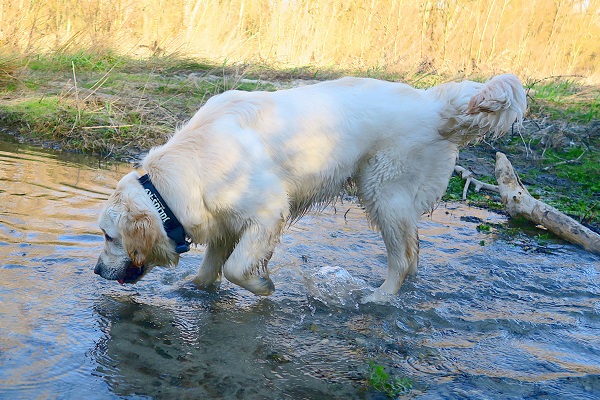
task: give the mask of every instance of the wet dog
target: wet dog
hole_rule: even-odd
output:
[[[105,245],[94,271],[105,278],[133,284],[157,265],[176,265],[190,243],[206,245],[206,253],[193,281],[199,288],[209,288],[223,275],[230,281],[258,295],[269,295],[275,290],[266,266],[285,226],[301,216],[314,205],[331,202],[350,178],[356,184],[359,198],[372,224],[380,231],[387,250],[388,269],[386,278],[380,288],[382,293],[396,294],[408,273],[416,273],[419,248],[417,221],[443,195],[454,167],[460,146],[489,134],[499,135],[521,122],[526,106],[525,91],[515,75],[499,75],[484,83],[468,81],[443,84],[423,91],[403,84],[370,79],[346,78],[293,89],[270,92],[229,91],[211,98],[165,145],[152,149],[143,161],[144,176],[134,171],[123,177],[101,211],[99,224],[105,236]]]

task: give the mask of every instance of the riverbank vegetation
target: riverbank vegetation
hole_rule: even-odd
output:
[[[37,56],[18,63],[4,63],[3,99],[0,103],[0,123],[3,129],[19,135],[24,140],[60,148],[132,160],[151,147],[162,143],[211,96],[229,89],[252,90],[272,90],[344,75],[345,71],[304,69],[276,70],[264,65],[216,65],[191,59],[161,58],[138,60],[124,57],[79,53],[69,55]],[[494,151],[501,150],[507,153],[534,195],[542,197],[551,204],[582,222],[597,228],[600,224],[599,176],[600,170],[600,92],[597,87],[583,84],[574,79],[555,78],[527,82],[529,109],[523,131],[515,131],[492,143],[483,143],[465,149],[466,167],[475,166],[484,172],[479,178],[493,177]],[[468,196],[471,203],[491,208],[499,208],[499,198],[483,193]],[[430,74],[426,85],[421,74],[405,80],[422,88],[449,79],[443,76]],[[452,178],[446,200],[460,199],[462,194],[461,178]],[[383,74],[379,78],[394,79]],[[365,72],[356,75],[373,76]]]
[[[187,60],[177,60],[169,58],[139,61],[120,57],[79,53],[71,55],[39,56],[29,59],[23,68],[10,74],[15,78],[4,90],[4,99],[0,105],[0,119],[6,127],[31,140],[41,143],[51,143],[63,149],[118,156],[140,151],[164,142],[177,126],[187,119],[212,95],[234,88],[253,90],[260,88],[259,84],[245,84],[238,75],[210,75],[215,67]]]

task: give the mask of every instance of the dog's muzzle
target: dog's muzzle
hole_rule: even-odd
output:
[[[138,281],[145,273],[145,269],[144,265],[137,266],[128,260],[122,273],[115,274],[113,269],[108,269],[102,261],[99,259],[94,269],[94,273],[106,279],[111,280],[117,280],[120,284],[129,283],[134,283]]]

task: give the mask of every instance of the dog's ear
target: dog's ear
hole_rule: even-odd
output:
[[[124,225],[123,232],[123,244],[133,264],[137,266],[143,265],[146,259],[150,254],[153,248],[160,236],[160,230],[154,218],[149,214],[143,212],[130,215]]]

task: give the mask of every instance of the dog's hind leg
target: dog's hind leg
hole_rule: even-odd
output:
[[[271,257],[283,226],[283,220],[277,222],[276,226],[271,229],[267,229],[255,223],[250,224],[243,232],[238,243],[223,268],[225,277],[230,281],[258,295],[269,296],[275,289],[274,285],[268,274],[267,264]]]
[[[236,242],[235,238],[229,237],[224,237],[208,243],[202,262],[197,275],[192,279],[192,283],[200,289],[211,289],[220,278],[223,266],[233,251]]]

